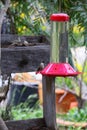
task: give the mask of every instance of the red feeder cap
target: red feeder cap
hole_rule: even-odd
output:
[[[70,64],[66,63],[49,63],[40,73],[43,75],[49,76],[53,76],[57,77],[56,76],[63,77],[74,76],[78,76],[76,75],[80,74],[80,72],[76,72],[71,66]]]
[[[62,22],[69,21],[69,16],[67,14],[63,13],[56,13],[58,14],[53,14],[50,16],[50,20],[53,21],[57,21]]]

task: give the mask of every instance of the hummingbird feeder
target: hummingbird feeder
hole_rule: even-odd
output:
[[[50,62],[40,73],[43,75],[50,76],[56,76],[54,77],[58,76],[62,77],[71,76],[78,76],[76,75],[80,74],[80,72],[76,72],[68,62],[67,64],[68,60],[68,26],[69,16],[67,14],[63,13],[59,13],[57,14],[52,14],[50,17],[52,27],[51,36],[51,43]]]

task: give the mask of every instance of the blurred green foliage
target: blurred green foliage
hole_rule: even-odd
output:
[[[77,122],[87,122],[87,108],[78,110],[79,109],[76,108],[72,109],[66,114],[65,119],[70,121]]]
[[[26,35],[39,35],[43,34],[49,36],[50,36],[50,22],[49,18],[52,13],[64,12],[68,14],[70,16],[70,20],[69,22],[70,24],[69,29],[69,33],[70,45],[78,46],[87,45],[87,9],[87,1],[83,0],[78,1],[78,0],[58,0],[44,0],[46,1],[38,0],[24,0],[26,1],[21,0],[19,1],[15,0],[11,0],[11,5],[7,13],[7,14],[11,21],[11,33],[16,33]],[[73,27],[76,25],[78,29],[81,33],[80,40],[75,36],[73,32]],[[81,32],[81,29],[83,28],[85,29]],[[4,3],[4,0],[1,0],[2,3]],[[82,35],[82,39],[81,38]],[[82,40],[82,42],[80,41]]]
[[[39,104],[39,101],[36,102],[33,106],[34,107],[30,107],[30,104],[32,101],[37,95],[36,94],[34,95],[29,96],[27,100],[25,102],[21,103],[20,102],[17,106],[11,105],[12,106],[8,106],[5,108],[0,108],[0,115],[3,119],[4,120],[21,120],[26,119],[39,118],[43,116],[43,112],[42,108]]]

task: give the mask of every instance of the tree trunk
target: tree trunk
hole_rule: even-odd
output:
[[[0,130],[8,130],[8,129],[2,118],[0,116]]]
[[[8,8],[9,8],[10,4],[10,0],[6,0],[5,3],[4,7],[0,10],[0,49],[1,47],[1,29],[3,20]],[[4,122],[2,118],[0,116],[0,130],[8,130],[8,129]],[[0,60],[1,58],[1,50],[0,52]],[[0,61],[1,63],[1,59]],[[1,72],[1,68],[0,70]]]
[[[4,7],[0,10],[0,65],[1,63],[1,29],[4,17],[10,5],[10,0],[6,0],[5,3]],[[1,66],[0,68],[0,76],[1,74]]]

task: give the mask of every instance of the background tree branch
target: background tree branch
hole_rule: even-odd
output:
[[[5,1],[4,7],[1,8],[1,10],[0,10],[0,31],[1,31],[2,22],[3,22],[4,16],[6,15],[6,13],[10,5],[10,0],[7,0]],[[0,33],[2,33],[0,32]]]
[[[7,125],[6,127],[5,123],[1,117],[0,118],[0,130],[8,130]]]
[[[1,48],[1,29],[4,17],[5,16],[7,11],[10,6],[10,0],[4,0],[6,1],[3,0],[4,4],[4,7],[1,8],[0,13],[0,50]],[[8,130],[8,129],[4,122],[2,118],[0,118],[0,130]],[[0,65],[1,63],[1,49],[0,51]],[[1,72],[1,68],[0,70]]]
[[[7,11],[10,6],[10,0],[4,0],[6,1],[2,0],[3,4],[4,2],[4,8],[3,6],[0,10],[0,49],[1,47],[1,30],[4,17],[5,16]],[[1,49],[0,51],[0,59],[1,59]],[[0,69],[0,76],[1,74],[1,67]],[[0,60],[0,64],[1,64],[1,60]]]

